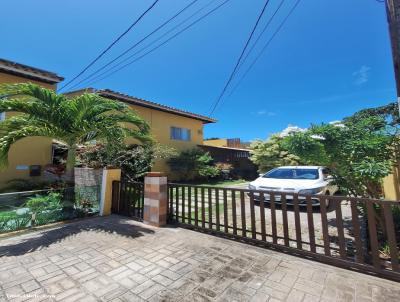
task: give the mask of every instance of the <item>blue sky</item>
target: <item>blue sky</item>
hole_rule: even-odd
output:
[[[395,85],[384,5],[374,0],[302,0],[297,9],[243,82],[232,94],[228,93],[215,113],[218,123],[205,126],[205,137],[239,137],[245,140],[264,138],[283,129],[289,124],[306,127],[312,123],[327,122],[340,119],[362,108],[382,105],[395,100]],[[178,37],[146,57],[106,79],[91,86],[98,88],[107,88],[171,106],[206,115],[220,92],[236,61],[263,4],[264,0],[232,0],[219,10]],[[3,0],[0,27],[1,44],[0,57],[57,72],[68,80],[85,66],[151,4],[152,0],[133,1],[129,0],[73,0],[65,1],[43,0]],[[187,4],[190,0],[161,0],[154,9],[99,62],[99,66],[131,45]],[[294,0],[286,0],[279,14],[261,39],[255,53],[261,48],[287,13]],[[263,25],[281,0],[272,0],[260,25]],[[211,0],[199,0],[189,13],[207,3]]]

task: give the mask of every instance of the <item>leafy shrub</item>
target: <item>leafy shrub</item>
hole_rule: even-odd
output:
[[[219,169],[221,178],[225,180],[230,179],[231,179],[233,175],[232,176],[233,169],[234,171],[234,167],[232,164],[228,163],[219,162],[214,165]]]
[[[66,218],[62,210],[63,209],[55,209],[57,210],[52,210],[41,212],[36,214],[35,219],[35,225],[43,225],[63,220]]]
[[[29,226],[31,222],[31,216],[27,213],[23,214],[17,214],[12,221],[11,219],[10,221],[11,225],[11,229],[9,230],[17,230],[25,228]]]
[[[29,226],[31,221],[31,215],[27,213],[19,214],[16,213],[16,211],[8,211],[6,212],[1,212],[0,215],[0,232],[13,231],[25,228]]]
[[[290,153],[284,145],[283,143],[284,139],[278,134],[273,134],[269,139],[265,141],[257,140],[251,143],[251,150],[252,148],[250,160],[257,166],[260,173],[263,173],[280,166],[293,165],[297,165],[302,163],[299,157]]]
[[[329,167],[337,185],[348,195],[375,198],[382,198],[382,179],[391,173],[397,159],[396,151],[400,144],[397,125],[392,125],[386,110],[383,114],[380,110],[370,109],[361,111],[345,119],[339,124],[327,124],[313,125],[303,133],[297,133],[286,137],[283,144],[291,153],[297,155],[305,164],[321,165]],[[398,110],[394,110],[393,114],[398,118]]]
[[[157,144],[145,145],[108,146],[98,144],[94,146],[87,146],[78,151],[78,164],[84,166],[92,168],[111,167],[116,167],[121,168],[123,176],[124,177],[130,180],[134,180],[144,176],[148,172],[150,171],[155,159],[167,158],[176,155],[176,151],[171,148]]]
[[[62,215],[62,204],[61,199],[62,197],[60,193],[51,192],[47,195],[37,195],[28,199],[25,206],[29,208],[29,213],[31,214],[32,224],[45,224],[51,222],[57,221],[59,216]]]
[[[219,168],[213,164],[213,160],[209,153],[205,152],[198,148],[194,148],[194,149],[183,151],[177,156],[173,157],[169,159],[168,164],[170,167],[171,171],[175,173],[177,177],[181,180],[187,180],[199,178],[214,178],[219,176],[221,172]]]
[[[45,210],[49,210],[62,209],[61,198],[62,197],[60,193],[58,193],[52,192],[47,195],[37,195],[34,197],[29,198],[27,202],[26,201],[26,205],[30,210],[30,212],[36,213]]]

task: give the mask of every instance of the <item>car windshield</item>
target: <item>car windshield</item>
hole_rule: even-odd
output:
[[[286,168],[279,168],[270,171],[263,176],[263,178],[285,179],[299,179],[314,180],[319,178],[319,176],[318,169],[308,169]]]

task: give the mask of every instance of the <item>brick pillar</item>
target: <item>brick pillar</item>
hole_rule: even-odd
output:
[[[168,204],[167,197],[167,177],[163,173],[157,172],[150,172],[146,174],[144,184],[144,210],[143,217],[144,223],[159,227],[165,225],[167,221],[167,208]]]
[[[110,215],[111,213],[112,197],[112,185],[113,181],[120,181],[121,175],[121,169],[105,169],[107,168],[103,169],[101,194],[100,207],[99,211],[100,216]]]

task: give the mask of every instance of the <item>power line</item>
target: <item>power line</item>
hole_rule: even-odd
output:
[[[259,41],[260,39],[268,28],[277,14],[281,8],[285,1],[286,0],[281,0],[281,1],[276,9],[266,24],[249,50],[245,56],[242,61],[239,65],[238,69],[240,69],[242,65],[243,66],[250,54],[253,50]]]
[[[217,0],[211,0],[210,2],[199,9],[191,15],[166,32],[159,37],[154,40],[144,47],[134,53],[121,61],[117,63],[113,66],[105,71],[101,73],[97,76],[91,79],[86,86],[97,82],[99,81],[96,80],[101,78],[109,72],[111,71],[122,64],[128,61],[135,56],[150,47],[154,44],[173,31],[181,25],[185,23],[189,20],[214,2]]]
[[[231,0],[225,0],[220,4],[187,26],[163,42],[137,58],[122,66],[116,70],[101,78],[90,83],[90,85],[109,77],[110,76],[132,64],[153,52],[173,39],[178,36],[185,31],[211,14]],[[148,46],[144,47],[148,49]],[[140,53],[143,49],[139,51]]]
[[[189,8],[199,0],[194,0],[187,5],[166,21],[164,22],[155,29],[140,40],[124,51],[119,55],[89,75],[72,86],[71,89],[86,81],[94,76],[107,67],[128,53],[135,48],[144,41],[151,36],[161,29],[181,14]]]
[[[85,72],[94,64],[106,53],[123,37],[144,17],[159,1],[160,0],[155,0],[149,8],[145,11],[116,39],[104,50],[91,62],[81,71],[72,79],[60,88],[59,90],[62,90]]]
[[[242,50],[241,54],[238,59],[235,66],[228,79],[225,85],[211,110],[209,115],[211,116],[215,110],[225,93],[237,70],[243,56],[247,48],[262,17],[263,16],[267,6],[270,0],[266,0],[266,1],[263,7],[251,32],[250,36],[249,36],[243,49]]]
[[[263,47],[257,56],[252,62],[246,70],[233,89],[230,95],[234,94],[233,93],[238,87],[244,79],[255,64],[258,60],[263,54],[269,46],[273,40],[283,27],[286,22],[293,13],[301,1],[302,0],[298,0],[295,4],[291,9],[287,15],[280,24],[274,33],[271,37]]]

